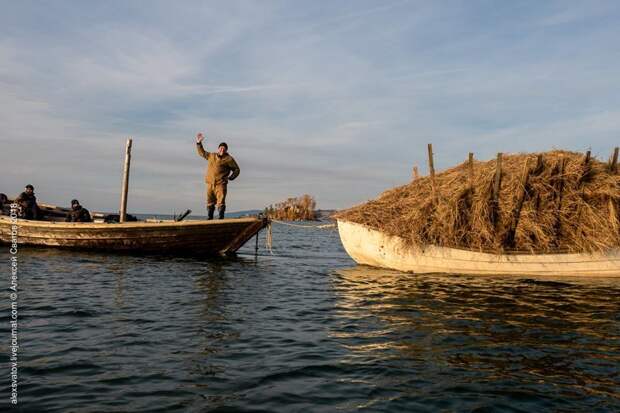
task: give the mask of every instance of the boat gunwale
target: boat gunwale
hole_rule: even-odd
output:
[[[563,249],[559,249],[548,252],[520,250],[505,250],[500,253],[496,251],[488,249],[476,249],[461,247],[447,246],[443,246],[432,244],[428,244],[423,246],[415,245],[409,245],[409,248],[424,252],[432,248],[447,250],[456,250],[470,253],[490,255],[496,257],[509,256],[529,256],[533,257],[540,256],[547,256],[556,255],[560,256],[573,255],[584,256],[605,255],[610,252],[619,251],[619,248],[612,249],[604,251],[584,252],[576,252]],[[337,219],[338,224],[340,222],[357,225],[373,231],[382,233],[386,236],[397,238],[402,242],[406,244],[406,240],[403,238],[396,235],[388,234],[364,224],[358,223],[352,221]]]
[[[253,217],[229,218],[221,220],[192,220],[173,222],[154,222],[136,221],[120,223],[69,222],[53,221],[41,221],[21,219],[14,220],[9,216],[4,215],[0,217],[0,224],[24,226],[24,227],[46,229],[46,228],[65,229],[71,230],[76,228],[81,230],[88,229],[151,229],[155,228],[164,229],[168,228],[189,227],[216,226],[230,224],[241,224],[246,223],[248,224],[262,221],[265,218]]]

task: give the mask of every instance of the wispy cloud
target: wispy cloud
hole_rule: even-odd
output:
[[[615,15],[619,9],[618,4],[614,2],[592,0],[588,2],[573,1],[568,3],[568,1],[557,3],[552,5],[552,10],[551,14],[543,16],[538,20],[538,24],[542,26],[551,26],[572,24],[578,22],[601,18]]]
[[[73,2],[36,3],[27,1],[5,5],[0,21],[0,94],[2,137],[0,192],[16,193],[27,182],[35,184],[42,199],[61,204],[76,196],[95,209],[117,209],[124,138],[134,137],[130,206],[134,211],[202,210],[204,162],[194,153],[193,135],[201,129],[207,132],[209,146],[226,139],[243,172],[230,189],[230,209],[259,207],[302,192],[314,193],[321,207],[343,207],[368,199],[390,186],[409,181],[412,165],[425,166],[425,143],[434,142],[440,168],[452,165],[473,150],[479,158],[491,157],[495,152],[541,150],[557,147],[580,150],[590,147],[603,157],[616,144],[620,104],[618,96],[620,56],[614,52],[620,30],[614,22],[620,15],[615,2],[506,3],[490,8],[483,2],[426,3],[357,1],[332,3],[244,2],[149,3],[147,8],[124,2],[107,2],[88,6]]]

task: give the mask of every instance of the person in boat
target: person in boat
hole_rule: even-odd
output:
[[[0,193],[0,215],[4,215],[5,213],[4,211],[7,206],[8,208],[9,202],[7,195],[3,193]]]
[[[34,187],[30,184],[25,186],[25,191],[20,194],[15,200],[15,201],[20,207],[19,217],[25,219],[36,220],[41,219],[42,215],[39,207],[36,201],[36,197],[34,194]]]
[[[207,189],[206,199],[207,203],[208,219],[213,219],[215,208],[217,205],[219,218],[223,220],[225,213],[225,200],[227,192],[227,183],[237,178],[240,172],[240,168],[234,159],[228,152],[228,145],[224,142],[219,144],[217,152],[206,152],[202,144],[204,137],[203,133],[198,133],[196,137],[197,153],[202,157],[208,161],[207,172],[205,178]]]
[[[77,199],[73,199],[71,202],[71,211],[67,215],[66,222],[92,222],[91,216],[89,212],[86,208],[82,207]]]

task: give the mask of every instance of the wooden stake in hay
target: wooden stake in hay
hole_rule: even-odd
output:
[[[419,178],[406,185],[386,191],[376,199],[336,214],[336,218],[366,225],[390,235],[400,236],[413,246],[435,245],[499,253],[517,251],[537,253],[602,251],[620,247],[620,176],[616,172],[613,159],[604,163],[587,154],[556,150],[538,154],[500,154],[496,159],[484,162],[474,161],[473,154],[463,163],[442,172]],[[432,165],[432,148],[429,144],[429,166]]]

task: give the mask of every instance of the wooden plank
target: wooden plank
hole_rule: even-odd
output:
[[[25,242],[20,245],[27,245],[41,247],[59,247],[73,250],[107,252],[141,253],[143,252],[163,254],[168,254],[172,253],[179,254],[188,254],[217,255],[227,244],[227,240],[219,240],[199,243],[177,244],[160,243],[150,244],[129,244],[107,243],[103,244],[99,243],[87,242],[76,243],[69,240],[55,239],[57,240],[47,240],[43,243],[39,242]]]
[[[19,219],[18,222],[20,229],[25,228],[52,229],[63,228],[74,229],[78,227],[82,229],[108,229],[112,230],[141,228],[145,229],[154,228],[167,228],[204,227],[213,227],[232,224],[239,224],[255,222],[259,219],[256,217],[245,217],[243,218],[229,218],[222,220],[190,220],[179,222],[149,223],[142,221],[119,223],[62,223]],[[3,223],[3,216],[0,216],[0,223]],[[7,216],[5,217],[7,223],[11,223]]]
[[[224,226],[215,228],[202,227],[185,229],[181,228],[164,230],[158,228],[126,230],[122,229],[114,231],[105,231],[89,229],[84,231],[79,228],[72,229],[63,228],[41,231],[32,228],[20,230],[20,236],[31,236],[43,238],[71,238],[76,239],[123,240],[144,239],[147,243],[150,239],[174,237],[188,237],[195,236],[206,237],[220,235],[227,236],[233,238],[241,231],[259,221],[255,221],[245,225]]]
[[[230,241],[230,237],[210,237],[206,239],[196,238],[179,238],[171,242],[171,240],[154,239],[147,242],[143,239],[118,241],[114,240],[73,239],[67,238],[46,238],[44,239],[25,237],[20,238],[20,245],[51,246],[60,246],[83,250],[110,251],[124,251],[135,252],[146,251],[162,253],[168,253],[173,251],[186,250],[191,250],[208,253],[217,253],[228,245]]]
[[[77,234],[95,234],[102,237],[113,236],[143,236],[150,237],[161,233],[165,234],[172,233],[186,234],[199,233],[204,234],[233,232],[259,221],[260,220],[253,220],[243,223],[231,223],[226,225],[212,226],[207,225],[182,227],[166,226],[166,223],[158,224],[153,224],[149,227],[123,227],[112,224],[105,224],[98,228],[76,225],[72,227],[60,222],[57,226],[46,227],[28,226],[20,226],[20,233],[24,234],[32,232],[44,235],[49,234],[58,234],[62,235]],[[3,222],[2,225],[7,225]]]

